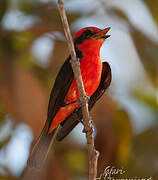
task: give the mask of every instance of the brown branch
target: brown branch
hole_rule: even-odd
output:
[[[76,56],[75,50],[72,38],[69,27],[68,23],[67,18],[62,0],[58,0],[58,4],[59,10],[63,25],[67,41],[69,50],[71,55],[71,64],[74,74],[77,84],[79,92],[80,100],[82,104],[82,108],[84,128],[86,133],[87,144],[87,148],[89,157],[89,180],[95,180],[97,175],[97,164],[99,153],[99,152],[95,150],[94,143],[94,139],[92,131],[92,121],[91,121],[88,109],[88,105],[87,98],[82,79],[80,68],[80,63]]]

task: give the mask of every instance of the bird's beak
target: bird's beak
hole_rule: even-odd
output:
[[[103,30],[99,31],[93,35],[92,34],[91,38],[100,39],[106,39],[110,37],[110,35],[107,35],[107,32],[112,28],[109,27],[107,28],[106,28]]]

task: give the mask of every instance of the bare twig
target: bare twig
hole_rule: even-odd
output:
[[[94,139],[92,131],[92,121],[91,121],[89,113],[88,108],[87,98],[82,79],[80,68],[80,63],[76,56],[75,50],[72,38],[69,27],[68,23],[67,18],[62,0],[58,0],[58,4],[59,10],[63,25],[67,41],[69,50],[71,55],[71,63],[74,74],[77,84],[79,92],[80,100],[82,104],[82,110],[84,122],[84,127],[86,134],[87,142],[87,146],[89,157],[89,180],[95,180],[97,175],[97,162],[98,160],[99,152],[95,150],[94,143]]]

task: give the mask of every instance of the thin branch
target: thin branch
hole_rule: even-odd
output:
[[[67,18],[62,0],[58,0],[58,4],[59,10],[63,25],[67,41],[69,50],[71,55],[71,63],[74,74],[77,84],[79,92],[80,100],[82,104],[82,110],[84,122],[84,129],[86,133],[87,144],[87,148],[89,157],[89,180],[95,180],[97,175],[97,164],[99,153],[99,152],[95,150],[94,143],[94,139],[92,131],[92,121],[91,121],[88,109],[88,105],[87,98],[83,83],[80,68],[80,63],[76,56],[74,45],[71,34],[67,19]]]

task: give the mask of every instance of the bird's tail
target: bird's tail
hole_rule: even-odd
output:
[[[57,132],[57,128],[55,129],[50,133],[49,134],[46,127],[46,125],[43,129],[32,150],[28,160],[28,166],[31,168],[38,168],[38,169],[42,167],[45,161],[52,144],[55,138]]]

